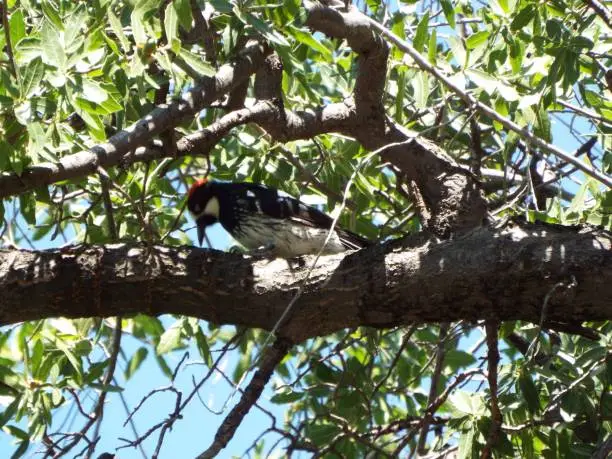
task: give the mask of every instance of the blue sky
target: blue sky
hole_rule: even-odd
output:
[[[165,438],[160,457],[192,457],[203,451],[212,441],[218,427],[233,405],[229,404],[224,413],[215,414],[203,407],[196,397],[183,413],[183,419],[176,422],[173,429]],[[127,415],[118,395],[110,393],[101,430],[101,439],[97,452],[112,451],[124,444],[119,437],[133,438],[130,426],[122,427]],[[144,364],[131,380],[125,384],[125,398],[131,409],[151,390],[165,386],[170,383],[159,369],[153,358],[150,354]],[[259,433],[270,425],[269,418],[254,407],[239,429],[233,441],[218,457],[223,458],[242,455]],[[166,392],[154,396],[145,403],[134,418],[140,435],[168,415],[174,403],[174,393]],[[202,401],[214,410],[219,410],[232,391],[228,383],[218,376],[214,376],[200,391]],[[191,387],[192,376],[198,379],[207,371],[206,367],[196,363],[199,359],[197,350],[193,346],[189,350],[191,356],[178,374],[176,385],[186,395]],[[568,133],[568,128],[557,120],[552,119],[554,143],[562,146],[565,151],[571,152],[580,146],[580,142]],[[207,232],[214,248],[225,249],[230,242],[229,236],[218,225]],[[260,402],[276,415],[280,427],[283,420],[283,407],[266,402],[272,394],[269,384]],[[14,450],[13,438],[5,434],[0,434],[0,457],[9,457]],[[125,355],[129,356],[141,345],[134,338],[124,336]],[[132,448],[118,450],[118,456],[123,459],[142,458],[141,452]],[[159,433],[155,433],[143,444],[148,458],[152,455]],[[47,238],[36,243],[36,248],[56,247],[62,244],[62,240],[51,241]],[[232,353],[224,365],[230,375],[237,362],[237,353]],[[183,355],[183,351],[170,354],[167,360],[171,367],[176,366]],[[124,385],[123,372],[126,360],[120,359],[117,373],[120,385]],[[580,132],[593,132],[585,122],[578,122],[573,127]],[[69,407],[56,416],[54,427],[60,424],[68,412]],[[78,430],[83,423],[81,417],[68,430]],[[464,347],[468,348],[474,344],[474,339],[465,340]],[[40,457],[32,447],[27,457]],[[267,447],[278,437],[268,436]],[[193,229],[188,233],[192,240],[197,240]],[[92,392],[88,395],[91,402],[97,395]],[[568,189],[574,192],[577,186],[569,184]],[[174,319],[164,318],[164,322],[171,323]],[[21,219],[20,223],[23,227],[28,226]],[[235,394],[234,403],[240,395]]]

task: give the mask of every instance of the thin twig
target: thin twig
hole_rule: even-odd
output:
[[[413,334],[419,327],[414,324],[403,336],[401,344],[392,361],[385,376],[380,380],[374,388],[372,393],[372,397],[376,394],[389,378],[398,362],[404,350],[410,341]]]
[[[440,326],[438,342],[436,353],[436,360],[434,369],[431,377],[430,388],[427,405],[431,406],[434,402],[438,393],[438,387],[443,368],[445,353],[445,339],[450,327],[448,323],[442,323]],[[430,424],[433,413],[428,410],[424,415],[419,438],[417,448],[418,453],[422,455],[426,453],[426,443]]]
[[[16,70],[14,57],[10,34],[10,29],[8,19],[8,0],[3,0],[2,7],[2,22],[5,35],[5,40],[6,50],[10,64],[9,69],[13,77],[16,77]]]
[[[543,326],[547,315],[549,302],[554,292],[558,289],[562,287],[570,288],[574,288],[577,286],[577,282],[574,276],[571,276],[571,280],[569,284],[565,282],[558,282],[549,290],[545,296],[543,303],[540,317],[540,321],[538,327],[538,332],[531,343],[527,352],[526,358],[530,361],[534,359],[537,354],[539,349],[537,347]]]
[[[119,449],[138,446],[153,433],[159,429],[162,429],[156,448],[156,454],[159,454],[160,444],[160,439],[163,440],[163,435],[167,429],[171,428],[176,420],[180,419],[181,413],[187,405],[193,398],[206,381],[213,375],[219,364],[233,344],[237,341],[244,335],[244,331],[240,331],[233,336],[222,348],[219,355],[207,373],[193,388],[189,395],[183,400],[180,392],[172,386],[155,389],[147,394],[136,406],[128,416],[123,426],[131,420],[136,413],[143,405],[146,400],[156,393],[167,391],[174,392],[177,396],[177,401],[175,404],[175,408],[168,418],[158,423],[150,428],[143,434],[133,440],[128,440],[120,437],[126,444],[119,447]]]
[[[267,348],[260,360],[260,365],[249,384],[246,388],[240,400],[237,404],[226,417],[217,431],[213,442],[208,449],[199,455],[197,459],[208,459],[213,458],[224,448],[234,435],[237,429],[250,409],[258,400],[265,386],[273,374],[276,367],[283,359],[293,344],[285,338],[278,338],[272,346]]]
[[[488,459],[492,457],[492,448],[497,444],[501,432],[502,416],[499,406],[498,397],[498,366],[500,357],[498,347],[498,330],[499,322],[495,320],[487,320],[485,324],[488,350],[488,354],[487,358],[488,364],[488,379],[490,394],[491,425],[486,444],[481,454],[481,459]]]
[[[542,149],[549,152],[567,162],[572,164],[589,176],[595,178],[607,186],[612,187],[612,178],[577,159],[568,153],[549,143],[531,133],[527,127],[522,127],[511,120],[501,115],[492,108],[476,99],[470,94],[462,89],[435,67],[408,43],[374,20],[366,16],[367,19],[374,29],[375,29],[400,49],[408,54],[416,63],[421,69],[431,74],[459,96],[471,107],[490,118],[502,124],[505,128],[515,132],[528,141]]]
[[[102,193],[102,198],[105,210],[109,234],[112,241],[117,243],[118,239],[118,235],[115,223],[114,216],[114,212],[110,195],[109,188],[109,184],[111,180],[107,172],[100,166],[98,168],[98,173],[101,185]]]
[[[571,104],[563,100],[560,99],[555,102],[567,108],[572,111],[580,114],[590,119],[598,121],[609,126],[612,126],[612,121],[601,116],[595,113],[589,111],[585,109]]]
[[[59,451],[53,455],[54,459],[61,457],[66,454],[82,440],[80,439],[85,439],[88,443],[92,454],[95,447],[96,439],[93,442],[88,439],[86,435],[89,430],[97,420],[103,416],[104,406],[105,400],[108,393],[107,387],[110,385],[114,376],[118,356],[121,346],[121,321],[118,321],[114,331],[113,337],[112,350],[109,359],[109,363],[99,398],[89,419],[80,431],[76,434],[74,434],[74,438],[69,444],[65,446]],[[57,446],[57,441],[52,447]]]
[[[587,5],[594,10],[597,15],[606,23],[609,28],[612,28],[612,15],[606,6],[597,0],[583,0]]]

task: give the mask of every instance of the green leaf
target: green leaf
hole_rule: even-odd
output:
[[[523,28],[525,26],[534,18],[535,8],[534,4],[528,4],[518,13],[512,21],[510,26],[511,30],[516,31]]]
[[[171,44],[176,41],[178,41],[178,16],[174,6],[174,2],[169,2],[165,9],[164,22],[164,29],[166,34],[167,42]]]
[[[467,431],[462,432],[460,436],[459,441],[458,459],[468,459],[473,457],[474,447],[474,440],[476,432],[476,427],[472,425]]]
[[[482,44],[486,42],[490,34],[488,31],[480,31],[473,34],[467,38],[466,43],[467,48],[471,50],[476,48]]]
[[[91,383],[90,386],[91,388],[99,390],[106,392],[117,393],[123,392],[123,388],[119,386],[111,384],[106,385],[97,383]]]
[[[478,87],[482,88],[487,94],[492,95],[498,88],[498,80],[492,76],[482,71],[478,70],[471,69],[467,69],[465,72],[469,79]]]
[[[97,33],[91,30],[83,29],[87,27],[88,15],[84,5],[80,4],[76,10],[71,12],[65,25],[64,43],[66,44],[66,50],[67,54],[76,53],[85,41],[86,34],[89,40],[90,40],[98,35]],[[90,53],[98,47],[87,49]],[[81,58],[81,56],[75,54],[73,58]]]
[[[521,70],[522,63],[524,55],[524,42],[518,39],[514,39],[511,43],[509,47],[509,54],[511,66],[514,74],[519,74]]]
[[[175,0],[171,3],[175,9],[178,19],[180,26],[187,31],[191,31],[193,18],[191,9],[190,4],[190,0]]]
[[[289,47],[290,46],[286,39],[277,31],[265,22],[255,15],[248,12],[243,14],[239,13],[236,15],[244,22],[252,26],[268,40],[271,42],[281,46]],[[237,7],[233,9],[236,12],[240,10]]]
[[[444,362],[453,372],[460,368],[470,366],[476,362],[476,358],[471,354],[467,352],[460,350],[452,349],[446,352]]]
[[[421,108],[427,107],[428,100],[430,91],[429,88],[429,74],[424,71],[417,71],[416,75],[412,80],[412,84],[414,92],[414,99],[416,107]]]
[[[435,28],[431,31],[428,47],[428,56],[429,62],[435,65],[437,61],[437,43],[438,45],[437,37],[437,33]]]
[[[24,126],[27,126],[31,122],[33,117],[32,112],[32,108],[30,100],[26,100],[21,103],[15,106],[13,111],[18,122]]]
[[[541,138],[548,142],[552,142],[551,124],[547,110],[540,104],[539,104],[536,111],[536,124],[534,128],[534,133]]]
[[[91,80],[85,78],[80,81],[79,93],[83,98],[96,104],[100,104],[104,102],[108,99],[108,95],[106,91],[97,83]]]
[[[145,21],[144,16],[141,10],[136,9],[132,12],[130,22],[132,26],[132,31],[134,39],[136,45],[142,47],[148,41],[148,37],[144,25]]]
[[[160,338],[159,342],[156,349],[158,354],[162,355],[173,350],[177,348],[181,345],[182,324],[183,320],[177,320],[173,325],[164,332]]]
[[[67,59],[62,42],[60,40],[59,35],[59,31],[55,28],[47,21],[44,21],[41,33],[42,39],[41,44],[43,61],[52,66],[57,67],[60,71],[64,71],[66,67]]]
[[[109,8],[107,15],[112,30],[120,42],[122,47],[125,52],[129,51],[131,47],[129,42],[123,30],[123,28],[118,18],[113,13]]]
[[[20,210],[23,217],[28,224],[32,226],[36,224],[36,202],[33,193],[27,193],[19,196]]]
[[[314,372],[318,379],[324,382],[334,383],[337,382],[338,377],[336,372],[329,367],[323,363],[318,363],[314,368]]]
[[[195,334],[196,339],[196,343],[200,354],[206,364],[209,368],[212,367],[213,361],[209,346],[206,337],[199,326],[198,326],[197,330]]]
[[[551,19],[546,22],[546,31],[548,35],[551,40],[556,41],[560,39],[562,34],[563,28],[562,24],[559,20],[555,18],[556,19]]]
[[[10,14],[9,25],[11,43],[13,47],[16,47],[18,43],[26,34],[25,22],[23,14],[21,10],[22,9],[18,9]]]
[[[82,363],[80,359],[73,353],[68,344],[64,342],[62,338],[56,336],[55,342],[54,342],[58,349],[62,351],[62,352],[66,357],[80,380],[82,380]]]
[[[0,139],[0,171],[4,171],[8,169],[10,162],[10,158],[13,152],[13,147],[9,143],[5,141]],[[2,219],[0,216],[0,222]]]
[[[413,46],[418,52],[422,52],[424,48],[425,43],[428,37],[429,15],[429,11],[426,11],[418,25],[416,31],[415,36],[413,40]]]
[[[21,98],[29,98],[37,91],[40,83],[44,75],[44,65],[41,58],[37,57],[29,62],[23,70],[19,73],[20,78]]]
[[[60,16],[58,11],[56,10],[55,5],[47,0],[42,0],[42,8],[45,18],[59,31],[64,30],[64,24]]]
[[[21,457],[26,453],[28,448],[29,448],[30,442],[30,441],[26,439],[26,440],[19,442],[19,446],[11,456],[11,459],[17,459]]]
[[[173,373],[171,369],[166,362],[162,355],[160,355],[156,353],[155,356],[157,362],[160,369],[165,376],[172,379]]]
[[[586,89],[583,92],[583,96],[588,105],[592,107],[597,108],[602,107],[604,103],[604,99],[602,98],[602,94]]]
[[[148,349],[145,347],[140,347],[132,356],[129,361],[126,369],[124,373],[126,380],[130,379],[136,372],[140,367],[146,358],[148,354]]]
[[[580,187],[573,198],[567,211],[568,214],[574,213],[581,214],[585,209],[585,204],[587,196],[588,186],[588,181],[585,181]]]
[[[572,38],[569,44],[572,47],[577,51],[580,52],[584,49],[588,49],[589,50],[593,48],[594,47],[594,43],[589,38],[582,36],[575,36],[577,37],[572,37]]]
[[[183,48],[181,48],[178,55],[181,59],[201,76],[206,76],[211,77],[215,75],[216,71],[214,67],[210,64],[205,61],[202,57],[191,52]]]
[[[34,163],[38,162],[40,157],[42,153],[45,148],[47,140],[46,136],[44,132],[42,123],[38,122],[32,122],[27,125],[28,137],[27,153],[29,157]]]
[[[339,427],[334,424],[321,424],[317,423],[317,424],[312,423],[307,426],[305,430],[307,435],[311,440],[315,444],[319,445],[323,445],[327,444],[337,435]]]
[[[538,413],[540,410],[540,406],[539,393],[537,388],[531,376],[528,372],[521,368],[517,381],[519,389],[523,396],[526,402],[528,410],[532,415]]]
[[[217,12],[222,13],[231,13],[233,9],[233,7],[232,3],[228,0],[211,0],[210,3]]]
[[[451,0],[440,0],[440,3],[445,17],[451,28],[455,28],[456,24],[454,7],[453,6]]]
[[[85,384],[90,384],[94,382],[100,378],[104,375],[104,371],[108,366],[110,362],[110,359],[106,359],[106,360],[92,364],[89,368],[84,380]]]
[[[324,59],[331,59],[332,53],[330,49],[324,45],[319,41],[312,36],[312,34],[306,33],[299,29],[295,27],[291,26],[289,29],[290,32],[296,40],[308,47],[321,53]]]
[[[282,404],[291,403],[301,399],[304,397],[304,393],[290,390],[285,392],[276,394],[271,397],[270,402],[277,404]]]
[[[485,413],[486,407],[482,397],[480,394],[474,394],[461,390],[457,390],[449,399],[450,406],[457,412],[455,417],[460,417],[466,415],[479,416]]]
[[[99,140],[105,140],[106,138],[104,127],[101,117],[88,111],[83,110],[80,104],[78,98],[73,102],[76,110],[79,115],[87,125],[89,133],[95,138]]]

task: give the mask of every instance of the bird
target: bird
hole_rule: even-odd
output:
[[[196,223],[199,244],[202,245],[206,227],[219,222],[232,237],[248,250],[256,251],[260,249],[272,256],[283,258],[295,258],[310,254],[318,254],[322,248],[322,254],[339,253],[348,250],[357,250],[372,245],[368,239],[336,226],[327,244],[323,247],[328,234],[333,222],[332,218],[324,213],[276,189],[259,184],[243,182],[220,182],[205,178],[195,181],[188,191],[187,206]]]

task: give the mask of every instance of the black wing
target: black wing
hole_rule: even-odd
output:
[[[240,183],[240,198],[246,200],[251,211],[260,211],[273,218],[288,219],[307,226],[328,229],[332,226],[333,220],[330,216],[288,195],[280,194],[278,190],[261,185],[249,183]],[[336,225],[335,229],[343,245],[348,249],[354,250],[366,247],[372,244],[370,241],[352,232],[341,228]]]

